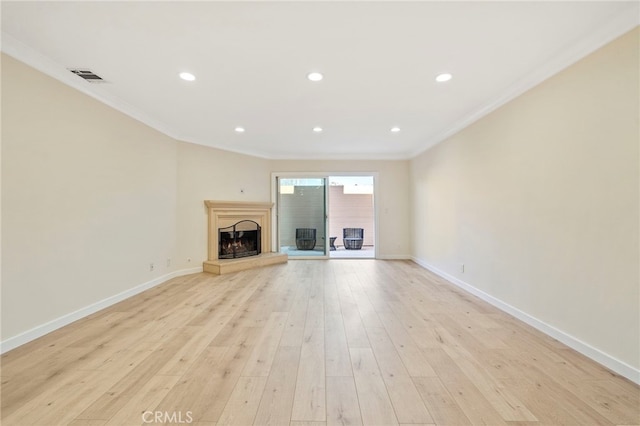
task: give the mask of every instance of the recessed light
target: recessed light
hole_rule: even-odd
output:
[[[314,132],[319,133],[323,131],[324,130],[320,127],[314,127],[313,130]]]
[[[451,74],[447,73],[442,73],[437,76],[436,79],[437,82],[445,82],[451,80],[452,76]]]
[[[182,79],[186,81],[193,81],[196,79],[194,75],[190,73],[186,72],[181,72],[179,75],[181,79]]]
[[[310,81],[314,81],[315,82],[320,81],[323,79],[323,75],[321,73],[317,72],[312,72],[308,74],[307,77]]]
[[[241,133],[245,132],[245,128],[241,127],[236,127],[234,130],[239,133]]]
[[[395,126],[391,128],[390,131],[394,133],[400,132],[401,129],[399,127]]]

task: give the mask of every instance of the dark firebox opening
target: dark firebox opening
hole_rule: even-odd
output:
[[[225,228],[219,228],[219,248],[218,259],[230,259],[258,255],[261,251],[261,228],[255,221],[245,220],[239,222],[232,226]]]

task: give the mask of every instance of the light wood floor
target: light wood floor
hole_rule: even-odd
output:
[[[640,423],[640,388],[546,336],[460,290],[411,262],[362,260],[300,261],[223,276],[199,274],[177,278],[5,354],[2,358],[2,425],[141,425],[157,419],[177,424],[218,425],[392,425],[396,424],[479,425],[623,425]]]

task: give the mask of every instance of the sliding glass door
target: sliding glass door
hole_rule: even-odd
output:
[[[302,176],[288,177],[278,176],[276,180],[277,186],[277,223],[279,252],[286,253],[291,257],[302,258],[328,258],[327,223],[327,177],[308,177]]]

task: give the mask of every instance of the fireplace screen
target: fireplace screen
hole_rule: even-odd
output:
[[[243,220],[230,227],[218,229],[219,235],[219,248],[218,259],[230,259],[258,255],[261,251],[261,228],[256,222],[249,220]]]

